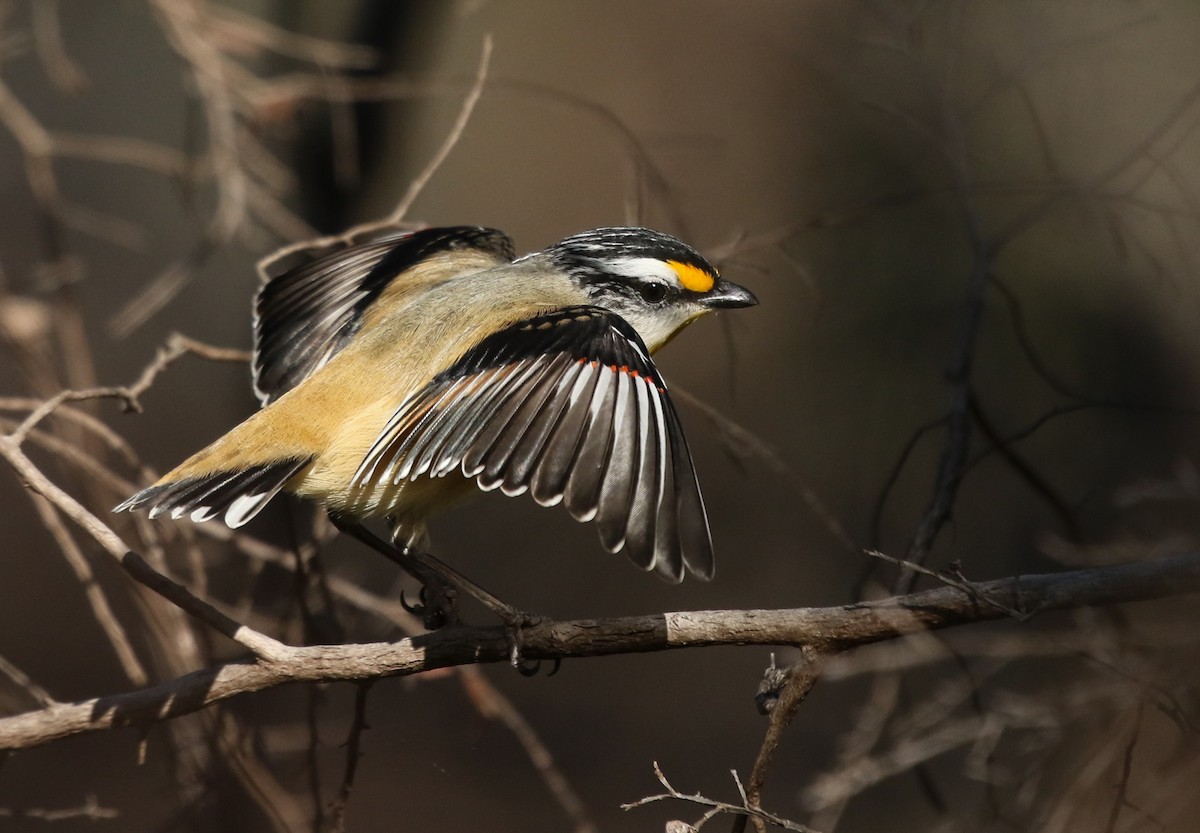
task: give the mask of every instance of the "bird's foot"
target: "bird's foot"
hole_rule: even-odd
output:
[[[433,631],[448,625],[456,625],[461,624],[457,609],[457,590],[453,586],[435,578],[430,578],[422,586],[418,596],[419,602],[415,604],[408,603],[401,590],[400,601],[405,610],[421,619],[426,630]]]
[[[519,610],[504,604],[502,609],[493,608],[504,624],[510,665],[523,676],[532,677],[541,672],[542,660],[529,660],[523,656],[524,633],[526,629],[543,621],[544,617]],[[561,658],[555,658],[551,669],[547,676],[553,676],[561,667]]]

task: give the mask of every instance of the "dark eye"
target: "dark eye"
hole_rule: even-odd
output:
[[[640,294],[643,300],[649,304],[657,304],[663,301],[667,294],[667,288],[664,284],[651,282],[640,284],[638,288]]]

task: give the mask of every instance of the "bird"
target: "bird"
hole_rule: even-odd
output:
[[[751,291],[728,281],[696,250],[666,233],[638,227],[599,228],[569,236],[541,251],[515,258],[513,240],[499,230],[475,226],[377,230],[287,261],[264,276],[256,296],[252,374],[261,409],[115,508],[200,522],[220,517],[232,529],[247,523],[282,491],[318,502],[338,527],[378,549],[404,555],[424,554],[417,566],[457,583],[466,579],[429,554],[428,518],[474,492],[498,490],[509,497],[527,493],[542,506],[564,505],[574,519],[593,523],[606,550],[626,553],[635,565],[677,583],[687,574],[709,580],[715,569],[707,515],[680,418],[651,355],[693,321],[714,310],[755,306]],[[365,529],[364,520],[383,517],[393,534],[390,545]]]

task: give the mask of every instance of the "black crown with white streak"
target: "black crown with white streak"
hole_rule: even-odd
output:
[[[699,252],[672,236],[649,229],[636,227],[613,227],[587,231],[566,238],[548,248],[546,252],[564,269],[584,281],[611,280],[610,264],[624,260],[638,258],[650,258],[664,262],[673,261],[697,268],[715,277],[717,271]]]

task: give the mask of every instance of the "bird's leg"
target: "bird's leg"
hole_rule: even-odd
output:
[[[395,563],[422,585],[420,606],[410,606],[402,601],[406,608],[422,618],[424,626],[429,630],[435,630],[447,624],[458,624],[455,587],[435,570],[427,567],[419,560],[411,557],[408,549],[394,546],[373,533],[356,520],[330,511],[330,520],[338,530],[356,539]]]
[[[432,630],[446,623],[457,623],[457,615],[453,608],[455,590],[472,596],[501,619],[507,627],[509,644],[510,662],[522,673],[537,673],[536,665],[531,670],[523,664],[520,652],[520,633],[523,628],[540,621],[540,617],[525,612],[505,603],[433,555],[410,547],[399,547],[388,543],[354,520],[331,512],[330,517],[335,527],[370,547],[391,560],[423,584],[422,598],[426,627]],[[431,615],[444,617],[441,621],[431,624]],[[440,605],[449,600],[450,608],[448,612]]]
[[[528,661],[523,658],[521,651],[523,629],[540,621],[542,617],[521,610],[505,603],[433,555],[413,548],[405,548],[405,555],[456,588],[472,596],[499,617],[505,625],[510,665],[524,676],[535,676],[541,669],[541,660]],[[561,660],[556,658],[549,675],[555,674],[561,666]]]

